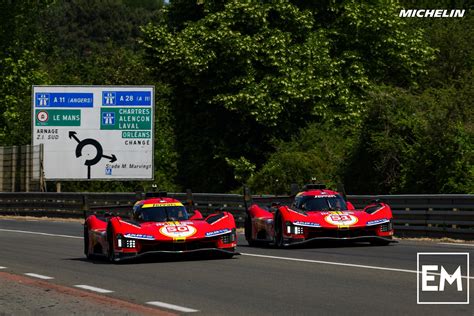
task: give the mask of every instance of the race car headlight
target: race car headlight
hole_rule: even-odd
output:
[[[304,233],[304,228],[300,226],[293,226],[294,228],[294,234],[299,234],[299,235]]]
[[[300,226],[296,226],[292,225],[289,223],[288,222],[286,227],[287,231],[287,234],[293,234],[300,235],[304,234],[304,228]]]
[[[118,234],[116,238],[117,238],[117,246],[120,248],[122,248],[124,243],[123,242],[123,236],[119,234]]]
[[[119,234],[118,236],[117,234],[117,246],[120,248],[135,248],[136,246],[136,241],[133,239],[128,239]]]
[[[136,243],[135,240],[127,239],[125,244],[126,248],[134,248],[136,247]]]
[[[226,234],[221,236],[221,239],[223,243],[227,244],[235,242],[235,230],[232,231],[234,232]]]
[[[385,223],[381,225],[380,226],[380,231],[383,232],[387,232],[393,230],[393,226],[392,221],[387,222],[389,223]]]

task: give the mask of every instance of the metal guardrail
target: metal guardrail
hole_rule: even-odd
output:
[[[370,195],[348,196],[348,198],[358,209],[375,198],[385,202],[391,206],[394,217],[394,227],[397,236],[408,237],[447,237],[474,240],[474,195],[448,194],[433,194],[429,195],[384,195],[372,196]]]
[[[392,208],[394,216],[394,225],[397,236],[430,237],[447,237],[474,240],[474,195],[382,195],[378,196],[368,195],[349,195],[348,198],[357,208],[361,208],[375,199],[379,199],[389,204]],[[106,211],[115,213],[126,217],[134,202],[144,196],[134,193],[50,193],[0,192],[0,214],[7,215],[21,215],[82,218],[85,213]],[[193,193],[191,202],[189,193],[168,193],[168,196],[175,198],[206,215],[219,210],[225,210],[233,213],[238,226],[242,228],[245,217],[245,201],[249,205],[253,203],[270,205],[272,202],[291,203],[292,198],[288,196],[253,196],[244,201],[244,196],[237,194]]]

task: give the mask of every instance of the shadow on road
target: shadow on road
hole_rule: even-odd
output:
[[[75,261],[80,261],[91,264],[118,264],[122,265],[133,264],[144,264],[168,262],[173,262],[180,263],[178,262],[201,261],[230,260],[235,260],[238,253],[232,258],[224,258],[215,254],[214,255],[204,254],[150,254],[137,258],[133,258],[121,261],[111,262],[105,257],[99,256],[89,259],[85,257],[81,258],[66,258],[62,260]]]
[[[259,244],[252,246],[247,245],[249,244],[239,244],[238,247],[241,248],[247,248],[278,249],[311,249],[342,248],[348,248],[385,247],[389,246],[394,244],[386,245],[381,245],[371,244],[367,242],[359,242],[340,240],[326,240],[322,241],[314,241],[303,244],[294,245],[286,246],[282,248],[278,248],[272,244],[264,243]]]

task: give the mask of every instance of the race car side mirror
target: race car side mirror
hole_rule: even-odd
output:
[[[347,201],[346,203],[347,205],[347,209],[350,210],[355,210],[355,208],[353,204],[351,202]]]

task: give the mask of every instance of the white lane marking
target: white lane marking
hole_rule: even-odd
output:
[[[254,254],[244,253],[240,253],[242,255],[274,259],[305,262],[344,266],[372,269],[400,272],[413,273],[419,273],[415,270],[411,270],[392,268],[372,266],[344,263],[332,262],[313,260],[293,258],[272,256]],[[38,232],[4,229],[0,229],[0,231],[13,232],[21,233],[42,235],[56,237],[61,237],[79,239],[83,239],[83,237],[67,235],[53,234],[44,233]],[[440,244],[459,245],[472,246],[469,244],[465,244],[443,243],[437,243]],[[430,273],[436,275],[441,275],[436,273]],[[469,279],[474,279],[474,277],[469,277]],[[466,278],[466,275],[461,277]]]
[[[21,233],[28,234],[33,234],[47,236],[57,237],[72,238],[79,239],[83,239],[83,237],[75,236],[68,235],[54,234],[45,233],[28,231],[18,230],[4,229],[0,229],[0,231],[9,232]]]
[[[399,272],[412,273],[418,273],[418,271],[414,270],[403,269],[373,266],[354,264],[347,263],[333,262],[315,260],[284,257],[272,256],[255,254],[245,253],[241,253],[241,255],[246,256],[258,257],[270,259],[274,259],[292,261],[323,264],[341,266],[371,269]],[[438,273],[429,273],[435,275],[441,275]],[[469,277],[469,279],[474,279],[474,277]],[[467,278],[466,276],[462,276],[462,278]]]
[[[115,291],[113,291],[96,287],[87,285],[73,285],[78,288],[79,288],[96,292],[101,293],[111,293]]]
[[[198,312],[200,310],[197,310],[189,308],[171,304],[157,301],[149,301],[151,302],[146,302],[146,304],[153,305],[159,307],[161,307],[178,311],[188,313],[194,312]]]
[[[32,273],[25,273],[25,275],[36,278],[46,280],[55,279],[52,277],[43,275]]]
[[[457,246],[461,246],[474,247],[474,244],[470,244],[454,243],[444,243],[442,242],[437,244],[444,245]]]

